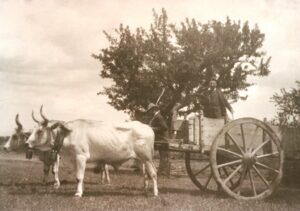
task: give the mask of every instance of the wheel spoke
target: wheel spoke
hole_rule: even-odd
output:
[[[244,154],[243,150],[241,148],[230,134],[228,131],[226,134],[231,140],[234,144],[239,150],[241,153],[242,154]]]
[[[239,165],[228,177],[224,180],[224,184],[226,184],[237,172],[241,169],[242,165]]]
[[[270,138],[269,140],[264,142],[257,147],[252,153],[252,155],[254,155],[265,145],[270,142]]]
[[[210,167],[210,164],[207,164],[207,165],[196,173],[194,174],[195,178],[196,176],[204,171],[209,167]]]
[[[217,150],[223,151],[238,157],[241,158],[243,157],[239,154],[237,153],[236,153],[224,148],[220,147],[218,147]]]
[[[244,151],[246,151],[246,146],[244,133],[243,124],[240,124],[240,126],[242,138]]]
[[[254,195],[255,197],[257,195],[255,185],[253,180],[253,176],[251,172],[251,169],[248,170],[250,171],[248,171],[251,184]]]
[[[274,153],[270,153],[257,156],[258,159],[261,158],[269,157],[274,155],[278,155],[280,153],[278,152],[272,152]]]
[[[226,163],[221,164],[217,166],[217,168],[226,167],[224,166],[229,166],[237,164],[239,164],[243,161],[240,159],[238,160],[237,160]]]
[[[234,167],[230,166],[229,166],[233,171],[234,169]],[[238,172],[241,176],[241,172],[239,171]]]
[[[279,171],[278,170],[268,166],[259,162],[256,162],[255,165],[259,166],[266,169],[270,170],[274,172],[279,173]]]
[[[270,184],[269,183],[260,172],[254,165],[253,168],[262,181],[263,181],[268,188],[269,188]]]
[[[226,176],[228,177],[229,175],[225,167],[223,168],[222,168]],[[231,187],[235,186],[234,185],[233,181],[231,179],[230,181]]]
[[[256,125],[256,127],[252,135],[250,135],[250,139],[248,140],[253,140],[250,142],[250,146],[249,144],[248,148],[251,152],[251,150],[254,144],[256,139],[255,140],[255,136],[257,132],[260,127]]]
[[[206,189],[208,185],[212,178],[213,174],[212,172],[211,172],[209,177],[204,186]]]

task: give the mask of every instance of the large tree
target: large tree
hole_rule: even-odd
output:
[[[296,127],[300,127],[300,81],[296,81],[296,88],[291,88],[289,91],[284,88],[280,90],[280,93],[276,93],[272,96],[271,101],[274,102],[278,110],[277,114],[273,120],[281,125]]]
[[[168,22],[168,17],[166,12],[163,8],[161,14],[153,13],[154,19],[148,30],[140,27],[132,31],[129,26],[124,27],[121,23],[114,35],[104,32],[110,44],[107,48],[101,49],[101,53],[92,55],[102,63],[101,77],[113,80],[112,85],[104,88],[103,94],[107,95],[111,105],[117,109],[130,113],[138,109],[145,108],[148,102],[156,102],[163,89],[165,94],[161,97],[160,104],[164,114],[178,102],[187,105],[189,109],[194,108],[202,93],[206,89],[211,78],[217,76],[218,84],[228,97],[233,100],[245,99],[245,96],[241,96],[239,91],[247,89],[252,84],[247,81],[249,76],[266,76],[270,73],[269,66],[270,58],[266,58],[265,52],[261,50],[265,36],[259,29],[257,25],[251,28],[248,23],[235,22],[228,17],[224,23],[219,21],[210,21],[206,23],[200,23],[193,19],[186,19],[179,26]]]

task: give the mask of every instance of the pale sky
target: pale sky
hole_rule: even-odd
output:
[[[152,7],[160,14],[162,7],[166,9],[171,23],[180,24],[186,17],[193,18],[201,22],[212,20],[225,21],[227,16],[234,20],[249,21],[250,25],[258,24],[261,30],[266,36],[263,49],[272,57],[271,64],[271,74],[267,77],[252,80],[256,84],[248,92],[248,100],[239,102],[233,105],[235,112],[235,117],[243,117],[250,116],[260,119],[264,117],[271,118],[275,115],[276,111],[274,104],[270,102],[270,97],[281,88],[295,87],[295,80],[300,80],[300,25],[300,1],[294,0],[223,0],[160,0],[86,0],[80,1],[72,0],[18,1],[0,0],[0,135],[9,135],[15,127],[14,117],[18,113],[25,128],[31,128],[35,125],[31,118],[31,111],[35,110],[37,118],[40,105],[43,104],[45,113],[49,119],[70,120],[81,118],[88,119],[118,121],[128,118],[125,114],[117,111],[107,104],[107,97],[95,94],[111,82],[99,78],[101,63],[91,57],[91,53],[98,53],[101,48],[107,47],[108,43],[102,31],[113,33],[120,23],[128,25],[133,29],[139,26],[148,29],[152,21]]]

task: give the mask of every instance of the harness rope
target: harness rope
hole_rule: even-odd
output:
[[[59,153],[63,145],[63,142],[64,138],[58,133],[60,132],[58,132],[55,138],[55,140],[53,150],[54,150],[58,153]],[[53,134],[54,134],[53,130],[52,133]]]
[[[55,135],[54,131],[50,128],[47,128],[47,132],[46,143],[48,143],[51,147],[51,141],[53,138],[54,140],[53,148],[52,146],[51,149],[50,160],[51,162],[55,162],[57,160],[57,156],[59,153],[63,145],[63,142],[64,138],[62,138],[59,132]]]

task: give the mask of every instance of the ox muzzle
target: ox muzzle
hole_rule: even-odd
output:
[[[8,147],[4,146],[3,148],[4,152],[9,152],[10,151]]]
[[[28,159],[32,159],[34,148],[29,145],[29,143],[27,143],[25,144],[26,154],[26,158]]]
[[[26,153],[26,158],[28,159],[32,159],[33,154],[33,150],[35,149],[28,147],[27,146]]]

